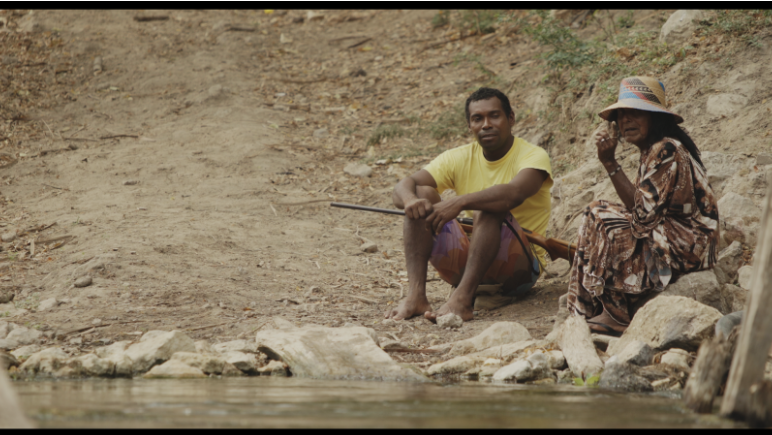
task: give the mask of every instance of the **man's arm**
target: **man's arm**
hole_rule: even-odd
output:
[[[445,224],[456,217],[463,210],[476,210],[497,213],[508,212],[522,204],[526,199],[536,194],[549,175],[546,171],[530,168],[521,170],[508,184],[496,185],[478,192],[455,197],[434,205],[432,213],[428,215],[427,221],[432,227],[434,232],[438,233]]]
[[[427,186],[437,189],[436,182],[430,173],[423,169],[401,180],[395,187],[392,195],[394,204],[397,208],[404,209],[407,217],[411,219],[423,218],[430,215],[433,210],[433,206],[430,200],[418,198],[416,194],[416,186]]]

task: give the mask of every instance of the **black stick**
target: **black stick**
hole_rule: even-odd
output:
[[[375,212],[389,214],[400,215],[404,216],[405,212],[401,210],[388,209],[372,207],[344,203],[332,202],[329,204],[334,207],[344,208],[356,210]],[[461,223],[467,225],[472,225],[473,223],[472,218],[456,218]]]

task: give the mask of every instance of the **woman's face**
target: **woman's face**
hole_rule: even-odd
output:
[[[627,108],[619,108],[618,113],[617,120],[621,135],[627,142],[634,144],[639,147],[646,146],[646,139],[649,133],[651,125],[651,112]]]

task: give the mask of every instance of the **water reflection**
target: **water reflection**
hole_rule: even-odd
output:
[[[410,427],[696,427],[734,427],[735,423],[712,416],[700,416],[684,409],[679,398],[654,395],[619,394],[599,390],[559,386],[546,387],[468,383],[447,385],[348,381],[327,381],[292,378],[242,378],[186,380],[127,380],[39,381],[14,383],[25,408],[38,425],[46,427]]]

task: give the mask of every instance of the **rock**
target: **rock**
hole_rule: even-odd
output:
[[[126,349],[132,342],[130,341],[119,341],[107,346],[96,348],[94,352],[97,357],[102,358],[112,358],[116,356],[124,353]]]
[[[4,370],[0,370],[0,428],[31,428],[35,427],[26,419],[24,410],[18,397],[15,393],[14,389],[8,376]]]
[[[67,354],[60,348],[56,347],[52,347],[33,354],[19,367],[19,371],[25,373],[34,375],[37,374],[44,374],[51,375],[57,372],[58,370],[67,365],[69,358]]]
[[[618,338],[607,335],[601,334],[592,333],[591,336],[593,343],[596,347],[598,349],[605,352],[610,344],[612,342],[618,340]]]
[[[463,321],[460,316],[453,313],[449,313],[442,316],[436,318],[436,322],[437,320],[437,325],[441,328],[459,328],[463,325]]]
[[[756,230],[761,214],[761,209],[751,200],[734,192],[728,192],[718,202],[721,230],[734,231],[741,233],[742,238],[741,242],[751,246],[755,246]],[[724,237],[726,240],[726,233]]]
[[[147,378],[173,378],[177,379],[184,378],[202,378],[206,377],[203,371],[197,368],[190,366],[179,360],[169,360],[162,364],[154,366],[154,367],[142,377]]]
[[[567,260],[560,258],[555,260],[548,263],[545,268],[546,272],[553,277],[562,276],[567,273],[570,268],[570,264]]]
[[[59,301],[55,298],[49,298],[40,302],[38,306],[37,311],[46,311],[58,306],[59,305]]]
[[[21,326],[17,326],[10,332],[9,332],[5,338],[6,344],[8,349],[12,348],[16,348],[20,346],[32,344],[37,342],[43,334],[39,331]]]
[[[91,285],[92,283],[92,279],[90,276],[86,275],[77,279],[74,284],[75,287],[80,288],[86,287]]]
[[[463,373],[473,372],[487,360],[488,358],[478,355],[467,355],[454,358],[444,362],[431,365],[427,370],[426,374],[430,376],[439,375],[449,375]]]
[[[93,325],[97,326],[102,324],[102,320],[98,318],[96,318],[92,320],[92,325]]]
[[[563,324],[559,335],[558,342],[569,367],[573,373],[579,376],[588,377],[603,370],[603,363],[598,356],[591,338],[589,328],[584,318],[577,316],[569,316]]]
[[[23,346],[9,353],[15,357],[19,359],[26,359],[30,356],[38,352],[42,349],[40,345],[34,344],[30,344],[32,345]]]
[[[492,347],[509,343],[513,343],[531,339],[532,337],[526,328],[517,322],[497,322],[492,325],[476,336],[463,340],[454,343],[448,354],[450,356],[457,356],[481,351]]]
[[[737,277],[738,270],[743,261],[742,254],[743,254],[742,245],[739,241],[733,241],[730,245],[719,253],[717,264],[713,270],[720,285],[727,284],[733,284]]]
[[[271,359],[285,362],[294,376],[333,379],[349,379],[354,378],[367,379],[428,381],[425,377],[395,362],[378,346],[375,330],[363,327],[331,328],[314,325],[307,326],[290,330],[262,330],[257,333],[256,340],[260,352],[264,353]]]
[[[139,342],[128,347],[124,354],[132,360],[132,365],[131,369],[133,373],[144,373],[155,365],[163,362],[169,360],[174,353],[179,352],[195,352],[195,346],[193,340],[181,331],[149,331],[143,335]]]
[[[8,333],[13,330],[14,326],[16,326],[15,324],[6,322],[0,321],[0,339],[5,339]]]
[[[327,128],[321,128],[313,131],[313,136],[316,138],[323,138],[328,136],[329,132]]]
[[[194,342],[196,352],[204,354],[205,353],[212,353],[215,351],[207,340],[200,340]]]
[[[276,329],[283,330],[288,330],[297,329],[297,326],[293,323],[283,318],[279,317],[276,317],[272,319],[271,320]]]
[[[254,354],[235,351],[230,351],[222,354],[225,359],[225,361],[231,364],[241,371],[248,374],[258,374],[258,361]]]
[[[772,155],[768,154],[758,154],[756,157],[756,165],[759,166],[772,165]]]
[[[549,359],[549,367],[554,370],[563,370],[566,366],[566,360],[562,352],[557,350],[553,350],[546,353]]]
[[[15,296],[15,293],[13,289],[9,288],[5,289],[0,289],[0,304],[4,304],[12,302]]]
[[[668,19],[662,27],[660,33],[660,41],[665,42],[671,45],[685,43],[693,33],[697,25],[697,21],[707,19],[706,11],[698,10],[676,10]]]
[[[662,355],[660,362],[661,364],[666,365],[677,368],[686,372],[689,372],[690,370],[689,360],[691,359],[689,353],[681,349],[671,349],[671,350]]]
[[[375,243],[371,242],[364,242],[360,247],[360,248],[363,252],[370,253],[374,253],[378,252],[378,247]]]
[[[612,356],[618,354],[632,341],[639,340],[647,344],[655,350],[661,350],[677,347],[689,350],[696,350],[703,339],[712,337],[714,325],[722,315],[719,311],[689,298],[678,296],[658,296],[651,300],[638,310],[628,328],[619,340],[609,345],[607,353]]]
[[[286,364],[280,361],[272,360],[266,366],[259,369],[260,375],[281,376],[287,376],[288,374],[287,368],[288,368]]]
[[[500,359],[490,358],[485,360],[480,368],[478,375],[480,377],[492,377],[502,366],[502,362]]]
[[[738,283],[740,287],[747,290],[751,289],[752,280],[753,276],[753,266],[748,265],[741,267],[738,271]]]
[[[15,317],[29,312],[25,309],[18,309],[13,302],[10,302],[5,304],[0,304],[0,315],[4,315],[6,317]]]
[[[70,360],[69,366],[76,370],[76,372],[82,375],[94,377],[109,377],[113,375],[115,370],[115,362],[108,359],[100,358],[94,354],[85,354]]]
[[[530,363],[533,371],[533,379],[542,379],[552,377],[552,371],[550,367],[550,357],[546,354],[540,351],[536,351],[525,359]]]
[[[208,92],[209,97],[213,98],[217,98],[223,94],[224,88],[221,84],[216,84],[208,88],[207,94]]]
[[[236,368],[233,364],[226,362],[224,363],[221,375],[221,376],[228,377],[234,377],[245,376],[244,372]]]
[[[602,374],[598,385],[600,388],[611,389],[635,392],[649,392],[654,390],[651,384],[646,378],[639,375],[637,366],[622,362],[614,361],[614,359],[610,359]]]
[[[617,361],[628,364],[631,364],[639,366],[645,366],[651,364],[655,355],[655,351],[647,344],[639,340],[633,340],[620,352],[612,357]]]
[[[11,367],[18,367],[20,363],[15,356],[10,353],[4,351],[0,351],[0,371],[7,371]]]
[[[249,341],[241,339],[222,343],[215,344],[211,346],[213,350],[220,353],[224,353],[232,351],[251,353],[257,353],[257,344],[253,341]]]
[[[18,20],[17,25],[17,30],[21,32],[36,33],[41,32],[45,30],[44,28],[34,15],[31,13]]]
[[[3,234],[0,237],[1,238],[3,242],[10,242],[16,239],[16,233],[15,231],[13,232],[7,232]]]
[[[722,307],[721,312],[725,314],[731,313],[744,310],[749,291],[735,285],[729,284],[725,284],[722,288],[721,294],[722,302]]]
[[[171,357],[170,361],[174,360],[179,361],[191,367],[199,369],[206,374],[222,374],[226,361],[222,357],[211,354],[202,354],[191,352],[176,352]]]
[[[344,172],[350,175],[360,177],[370,177],[372,174],[372,169],[368,165],[356,163],[350,163],[344,168]]]
[[[714,117],[730,117],[736,114],[744,107],[748,104],[748,98],[742,95],[724,93],[726,94],[711,95],[707,101],[707,112]]]
[[[526,360],[518,360],[496,371],[492,378],[494,381],[526,381],[534,378],[534,371],[530,363]]]
[[[721,309],[721,285],[719,285],[716,275],[712,270],[704,270],[681,276],[677,282],[667,285],[663,292],[656,297],[669,296],[681,296],[686,297],[719,310]]]
[[[565,369],[556,373],[557,377],[557,382],[560,384],[572,384],[574,376],[570,369]]]

